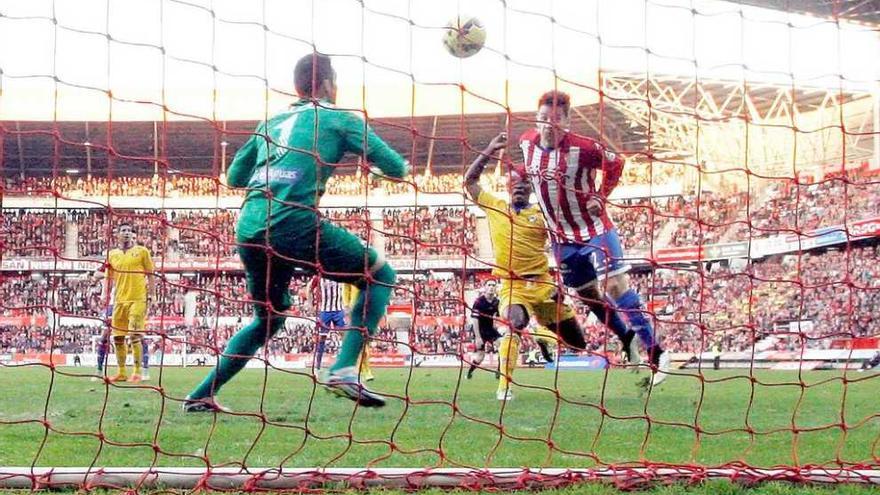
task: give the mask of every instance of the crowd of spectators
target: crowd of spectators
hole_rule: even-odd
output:
[[[444,255],[463,256],[474,253],[476,246],[476,217],[467,208],[445,207],[436,208],[420,207],[403,209],[387,209],[383,211],[383,230],[385,234],[385,252],[391,255],[411,256],[416,254],[423,255]]]
[[[351,208],[347,209],[339,208],[325,210],[323,213],[324,217],[328,219],[332,222],[347,229],[364,241],[370,240],[372,227],[369,210],[365,208]]]
[[[633,278],[633,282],[642,294],[651,296],[660,331],[668,347],[683,352],[707,350],[712,343],[720,343],[723,349],[737,351],[750,349],[757,341],[773,337],[779,350],[798,350],[803,346],[809,348],[827,348],[832,338],[880,336],[880,321],[873,316],[880,304],[880,251],[876,245],[842,250],[833,249],[823,253],[809,253],[773,256],[769,259],[749,264],[741,271],[715,264],[710,270],[660,270]]]
[[[671,217],[677,224],[669,239],[667,245],[674,247],[702,244],[710,244],[717,243],[725,239],[728,233],[738,219],[744,223],[749,199],[749,195],[745,193],[729,194],[724,196],[720,196],[710,192],[688,198],[678,197],[668,203],[667,208],[662,214]]]
[[[844,176],[828,176],[817,182],[809,183],[796,183],[790,180],[775,181],[770,185],[766,200],[751,214],[751,222],[754,230],[753,237],[781,232],[790,233],[807,231],[826,226],[833,226],[880,214],[880,175],[876,171],[864,170],[851,172]]]
[[[460,277],[439,278],[430,276],[424,277],[413,278],[399,278],[393,299],[393,303],[402,304],[413,304],[417,314],[436,316],[451,316],[464,314],[466,303],[462,298],[464,291],[473,288],[473,281],[463,282]]]
[[[777,349],[823,348],[834,337],[880,335],[880,319],[873,316],[880,304],[880,257],[876,246],[779,256],[734,268],[720,262],[690,270],[659,270],[633,277],[633,283],[650,301],[663,339],[670,350],[697,353],[718,344],[723,350],[747,350],[770,338]],[[779,233],[810,230],[880,214],[880,179],[875,172],[855,171],[843,176],[829,176],[812,184],[780,179],[756,193],[704,194],[611,202],[609,207],[627,249],[704,244]],[[180,255],[203,257],[233,257],[237,210],[3,210],[2,256],[47,256],[64,250],[69,227],[76,224],[78,257],[101,257],[116,243],[112,228],[124,221],[134,224],[140,241],[157,256]],[[383,209],[381,225],[386,253],[393,256],[463,256],[474,253],[477,244],[476,219],[469,209],[457,207],[421,207]],[[0,315],[7,317],[45,312],[48,306],[66,314],[99,317],[107,303],[100,284],[85,275],[18,274],[9,276],[0,277]],[[4,193],[12,195],[53,191],[72,196],[208,196],[241,194],[221,186],[216,178],[171,175],[162,177],[72,178],[6,180]],[[242,273],[199,273],[160,277],[151,313],[183,317],[189,297],[194,299],[194,316],[203,322],[217,316],[246,317],[251,314]],[[415,279],[400,277],[391,304],[412,305],[417,314],[441,317],[468,315],[468,305],[461,295],[472,290],[476,281],[420,274]],[[59,327],[8,325],[0,328],[0,350],[84,349],[94,336],[95,327],[75,326]],[[387,194],[418,192],[462,192],[460,174],[422,175],[407,182],[380,181],[368,176],[340,175],[328,181],[328,193],[351,195],[380,188]],[[430,353],[457,352],[472,336],[459,325],[418,325],[410,331],[411,343],[418,351]],[[184,339],[189,353],[209,345],[221,347],[238,326],[197,324],[187,327],[169,327],[167,335]],[[373,235],[369,209],[327,209],[324,216],[367,240]],[[313,352],[314,332],[307,327],[293,327],[283,330],[270,346],[270,352]],[[627,167],[622,183],[660,183],[684,176],[681,167]],[[308,308],[304,278],[292,282],[293,315],[312,316],[315,308]],[[586,324],[589,344],[596,350],[612,342],[602,325]],[[506,176],[484,175],[484,188],[505,191]],[[373,345],[383,350],[393,346],[379,338]],[[330,350],[338,346],[338,334],[331,334]],[[395,333],[386,328],[381,334],[391,340]]]
[[[90,197],[130,196],[165,197],[220,196],[240,196],[244,194],[240,191],[231,189],[223,185],[219,179],[212,177],[171,174],[150,176],[119,176],[109,177],[60,175],[56,177],[6,177],[4,183],[5,193],[11,196],[20,195],[50,195],[54,193],[73,198]]]
[[[646,251],[652,246],[657,247],[660,240],[660,236],[665,226],[671,219],[660,214],[669,210],[669,206],[675,203],[677,198],[657,198],[653,199],[641,198],[635,199],[609,202],[607,207],[609,215],[615,223],[615,225],[626,248],[631,250]]]
[[[51,256],[55,253],[62,254],[65,242],[67,214],[63,211],[39,210],[20,210],[4,209],[2,215],[2,236],[0,236],[0,251],[6,256]]]
[[[114,210],[110,211],[104,210],[69,210],[69,217],[78,227],[77,246],[77,252],[79,257],[100,257],[106,255],[109,249],[116,247],[117,243],[114,228],[123,223],[130,223],[136,232],[138,243],[150,249],[153,256],[161,256],[166,253],[169,240],[167,234],[165,215],[161,210]]]
[[[662,269],[632,276],[632,283],[650,302],[649,307],[666,347],[675,352],[703,353],[717,344],[725,351],[745,351],[770,338],[775,349],[828,348],[831,339],[880,335],[880,321],[874,314],[880,303],[880,246],[865,246],[845,250],[779,255],[734,269],[718,262],[688,270]],[[2,278],[3,316],[38,313],[51,306],[66,314],[96,317],[104,306],[100,283],[81,276],[49,278],[22,275]],[[197,293],[197,322],[213,321],[212,316],[250,316],[252,306],[247,302],[241,274],[190,275],[171,281],[161,281],[152,311],[175,317],[182,315],[185,292]],[[442,317],[459,316],[466,322],[470,307],[462,295],[473,292],[476,281],[452,277],[400,278],[391,304],[412,306],[417,315]],[[57,349],[81,348],[95,333],[92,327],[57,328],[54,334],[47,328],[30,326],[26,328],[6,328],[0,332],[0,350],[18,349],[45,350],[50,334]],[[439,323],[435,325],[420,324],[409,330],[409,345],[424,353],[454,353],[470,345],[472,337],[460,324]],[[162,330],[169,335],[184,333],[193,350],[213,342],[220,347],[238,326],[205,327],[197,324],[190,327],[171,327]],[[282,332],[271,348],[273,352],[311,352],[314,348],[313,332],[304,328]],[[616,343],[605,328],[587,319],[583,307],[578,307],[591,349],[614,348]],[[296,279],[290,288],[293,302],[290,314],[313,318],[315,309],[307,307],[306,279]],[[392,341],[396,335],[388,328],[379,340]],[[390,350],[395,344],[376,341],[377,346]]]
[[[0,273],[0,299],[3,303],[0,307],[0,315],[7,316],[13,316],[30,315],[39,311],[39,307],[47,305],[49,300],[46,281],[41,275],[22,275],[8,276],[4,273]]]
[[[154,257],[180,258],[185,257],[228,258],[236,255],[235,229],[238,219],[238,209],[194,210],[95,210],[61,210],[57,213],[37,210],[4,210],[3,223],[7,237],[1,241],[6,256],[36,256],[51,257],[54,248],[60,256],[83,257],[102,257],[117,244],[115,230],[122,222],[134,226],[138,243],[148,247]],[[414,209],[387,209],[383,211],[386,252],[393,255],[414,255],[417,244],[421,255],[460,255],[473,253],[476,245],[476,220],[474,214],[463,208],[447,207]],[[369,211],[365,208],[329,208],[322,211],[325,218],[346,228],[365,241],[374,242],[376,236]],[[65,253],[66,230],[69,222],[75,224],[77,231],[75,252]]]
[[[235,241],[235,228],[238,217],[238,210],[220,210],[173,210],[170,214],[170,222],[173,229],[177,231],[177,239],[172,243],[176,252],[182,254],[201,257],[222,258],[234,256],[236,252]]]
[[[90,349],[92,337],[100,334],[100,327],[78,325],[74,326],[60,326],[53,328],[49,326],[19,325],[0,325],[0,352],[48,352],[53,351],[67,353],[80,353]]]
[[[6,177],[4,181],[5,194],[12,196],[51,195],[55,193],[72,198],[120,196],[140,196],[174,198],[197,197],[243,197],[246,190],[227,187],[221,178],[175,174],[134,177],[91,177],[60,175],[56,177]],[[325,194],[347,196],[362,196],[379,189],[386,194],[429,193],[462,193],[462,177],[460,173],[444,173],[440,174],[422,173],[401,181],[382,180],[371,174],[335,174],[326,183]],[[506,179],[503,175],[487,174],[481,179],[488,190],[506,191]]]
[[[803,232],[823,226],[831,226],[880,214],[880,181],[875,174],[861,172],[842,178],[829,178],[813,184],[797,184],[792,181],[773,181],[761,198],[745,193],[718,194],[707,192],[696,195],[621,200],[609,202],[608,207],[627,249],[643,251],[650,247],[673,247],[724,242],[784,233]],[[104,255],[115,243],[113,228],[122,221],[132,223],[138,234],[138,241],[150,248],[154,256],[230,257],[235,255],[234,234],[238,209],[186,210],[57,210],[5,210],[2,217],[5,236],[1,242],[6,256],[51,256],[53,249],[68,256],[95,257]],[[469,210],[456,207],[424,207],[386,209],[382,211],[386,253],[399,256],[427,255],[460,256],[474,252],[477,237],[475,217]],[[327,218],[347,228],[363,239],[370,239],[372,224],[367,208],[328,208],[323,211]],[[76,252],[64,253],[66,231],[73,222],[77,226]],[[453,181],[451,173],[425,179],[432,184]],[[198,182],[182,181],[189,186]]]
[[[628,249],[645,250],[652,244],[660,247],[705,244],[813,229],[880,214],[880,181],[875,171],[855,170],[844,176],[829,176],[812,183],[783,180],[770,181],[752,194],[705,192],[667,198],[621,200],[608,204]],[[182,256],[225,257],[234,255],[234,231],[238,210],[209,210],[173,211],[116,209],[111,212],[104,210],[5,210],[3,217],[4,232],[3,247],[7,255],[50,254],[50,249],[64,250],[66,222],[74,222],[78,225],[77,252],[68,254],[82,257],[101,256],[113,242],[111,226],[126,221],[133,223],[139,232],[139,240],[152,249],[154,255],[177,254]],[[460,208],[421,208],[385,210],[384,231],[390,234],[385,249],[391,254],[409,256],[417,250],[424,255],[460,255],[471,251],[476,236],[472,214],[459,215]],[[63,194],[94,195],[149,195],[208,196],[235,192],[218,186],[218,179],[171,174],[159,177],[92,178],[61,176],[54,178],[6,179],[5,194],[53,190]],[[368,175],[335,175],[328,183],[328,191],[348,195],[364,192],[371,183],[390,194],[415,191],[426,192],[461,192],[460,174],[420,174],[408,182],[377,181]],[[367,209],[357,208],[347,210],[331,209],[325,214],[366,240],[371,226]],[[631,165],[623,182],[644,183],[648,178],[670,180],[680,175],[681,167],[655,166]],[[483,187],[500,191],[506,190],[507,175],[485,174]],[[662,238],[664,227],[674,224]]]

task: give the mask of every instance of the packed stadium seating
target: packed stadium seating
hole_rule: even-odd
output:
[[[50,195],[55,192],[71,198],[120,196],[179,197],[244,196],[244,191],[224,186],[221,180],[207,177],[197,177],[178,174],[168,174],[156,176],[134,177],[83,177],[59,176],[53,179],[48,177],[6,177],[4,181],[5,194],[14,195]],[[417,186],[419,193],[462,193],[462,183],[461,174],[455,173],[439,174],[419,174],[408,180],[399,182],[383,181],[372,175],[339,174],[330,178],[326,185],[326,195],[362,196],[379,188],[387,194],[399,194],[414,193]],[[506,190],[506,175],[487,174],[482,181],[489,189],[500,191]]]
[[[877,172],[868,170],[849,172],[845,177],[831,175],[818,182],[796,184],[790,181],[778,181],[773,183],[768,199],[757,211],[753,212],[751,221],[760,232],[791,232],[815,229],[819,227],[843,224],[845,219],[856,220],[868,215],[880,214],[880,177]]]
[[[66,213],[61,211],[35,210],[12,210],[4,209],[2,216],[2,239],[0,239],[0,249],[7,256],[52,256],[53,251],[58,252],[63,249],[65,238]]]
[[[832,337],[880,335],[880,323],[869,315],[880,304],[878,247],[868,245],[849,249],[773,256],[736,270],[719,263],[683,270],[662,269],[636,274],[632,282],[650,301],[668,349],[695,353],[717,343],[727,350],[744,350],[767,338],[777,349],[823,348]],[[880,214],[880,181],[875,171],[855,170],[842,177],[833,175],[796,184],[790,180],[773,181],[759,192],[709,193],[648,199],[642,198],[610,202],[609,210],[628,249],[641,250],[712,243],[811,230]],[[76,232],[74,258],[100,258],[113,243],[112,228],[123,220],[133,224],[156,257],[226,258],[234,256],[235,209],[187,210],[77,210],[3,209],[3,257],[63,255],[68,235]],[[472,211],[461,207],[384,208],[380,217],[364,208],[326,209],[325,216],[367,240],[381,231],[386,254],[393,256],[461,257],[476,252],[478,222]],[[160,330],[175,350],[186,343],[191,353],[206,346],[221,347],[236,325],[205,325],[213,317],[246,317],[251,313],[241,272],[199,272],[161,277],[152,312],[168,316],[184,317],[187,297],[194,297],[193,326],[168,325]],[[5,272],[0,284],[3,317],[45,312],[49,305],[69,315],[100,318],[107,301],[99,283],[84,275]],[[101,178],[5,179],[5,195],[45,195],[52,191],[75,197],[118,195],[171,197],[239,195],[212,178],[169,175],[166,181],[151,177]],[[413,306],[416,315],[465,316],[468,310],[462,296],[476,287],[476,279],[456,276],[441,278],[428,273],[400,278],[391,304]],[[0,350],[87,349],[99,329],[93,326],[62,326],[53,331],[42,325],[5,325],[0,332]],[[380,187],[385,194],[412,193],[414,182],[421,192],[462,192],[459,174],[415,176],[412,183],[378,181],[368,176],[341,175],[328,182],[328,194],[359,195]],[[471,343],[470,333],[458,325],[415,325],[410,333],[414,349],[431,353],[454,352]],[[271,345],[270,352],[311,352],[314,348],[314,333],[301,326],[284,330]],[[624,184],[679,179],[682,169],[634,167],[624,175]],[[304,279],[296,279],[291,287],[294,303],[290,314],[310,317]],[[609,340],[602,326],[586,325],[591,348],[602,349]],[[506,187],[506,177],[487,174],[484,186],[502,192]],[[372,344],[379,349],[392,347],[380,337]],[[338,345],[338,336],[332,336],[330,347]],[[393,338],[387,328],[384,340]]]
[[[416,209],[388,209],[383,211],[383,230],[386,235],[385,251],[390,255],[401,255],[410,256],[417,252],[422,255],[455,255],[462,256],[473,252],[476,240],[476,220],[474,214],[464,208],[448,208],[444,207],[433,209],[421,207]]]
[[[880,321],[870,315],[880,302],[880,264],[874,262],[880,254],[878,245],[842,250],[779,256],[747,265],[741,272],[715,263],[709,270],[660,270],[634,275],[633,282],[642,294],[650,296],[659,330],[668,348],[678,352],[700,352],[719,342],[724,350],[746,350],[762,339],[774,338],[779,349],[826,348],[831,338],[880,335]],[[71,314],[98,318],[105,303],[98,282],[81,277],[43,277],[16,276],[2,279],[0,295],[5,301],[3,315],[19,314],[50,304]],[[197,322],[211,316],[249,316],[242,274],[198,274],[159,284],[158,313],[176,317],[184,314],[183,293],[194,292],[197,296]],[[426,277],[417,279],[401,278],[392,304],[414,304],[417,315],[448,316],[467,314],[467,302],[462,300],[462,293],[475,289],[475,279]],[[85,346],[100,330],[96,327],[61,327],[52,334],[48,327],[28,326],[0,330],[0,352],[15,349],[47,350],[51,340],[57,350]],[[453,352],[473,341],[460,325],[419,325],[411,330],[412,345],[420,352],[436,353]],[[199,348],[222,345],[236,326],[222,325],[216,328],[197,323],[191,327],[171,326],[153,329],[176,340],[187,340],[193,353]],[[301,327],[299,332],[288,328],[273,345],[273,349],[313,349],[314,332]],[[305,303],[306,280],[297,278],[290,288],[294,303],[290,314],[311,317]],[[606,330],[595,324],[588,324],[588,340],[594,350],[602,349],[608,339]],[[793,333],[791,322],[812,322]],[[389,347],[388,342],[376,342],[380,346]]]
[[[807,253],[779,256],[748,265],[744,271],[737,272],[719,265],[708,271],[694,270],[660,270],[634,277],[634,283],[642,294],[650,294],[655,302],[655,310],[660,330],[668,347],[684,352],[696,352],[719,340],[725,350],[746,350],[759,340],[769,337],[776,338],[778,345],[791,350],[806,348],[826,348],[831,338],[872,336],[880,333],[880,323],[869,316],[880,301],[877,281],[880,276],[880,267],[875,261],[879,253],[877,245],[843,250],[832,250],[819,254]],[[791,323],[810,322],[796,327],[798,331],[792,331]]]

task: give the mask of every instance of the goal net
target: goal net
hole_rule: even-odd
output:
[[[0,249],[0,488],[197,488],[221,490],[453,487],[527,489],[603,480],[622,487],[713,479],[878,484],[877,366],[880,362],[880,137],[880,44],[873,4],[773,2],[556,0],[255,2],[166,0],[153,2],[6,2],[1,6],[0,111],[2,237]],[[501,131],[508,140],[485,151]],[[304,77],[294,67],[311,59]],[[333,71],[319,68],[327,55]]]

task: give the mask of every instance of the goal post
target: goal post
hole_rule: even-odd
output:
[[[377,488],[414,490],[431,488],[479,490],[484,489],[518,490],[560,488],[583,482],[600,482],[631,490],[651,485],[676,483],[691,484],[714,480],[728,480],[746,484],[773,481],[819,484],[851,483],[862,484],[880,484],[880,470],[795,468],[766,469],[745,467],[704,467],[681,466],[632,467],[611,467],[594,469],[514,468],[498,468],[476,469],[452,468],[425,469],[419,468],[320,468],[308,469],[250,468],[246,469],[226,468],[102,468],[89,470],[82,468],[19,468],[0,472],[0,488],[37,490],[50,489],[121,489],[128,488],[150,490],[177,489],[194,489],[215,491],[236,490],[250,491],[264,490],[357,489]]]

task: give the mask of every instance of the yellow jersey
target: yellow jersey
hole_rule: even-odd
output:
[[[147,285],[146,274],[152,274],[155,268],[149,251],[146,247],[135,245],[127,250],[113,249],[108,254],[109,276],[114,282],[114,303],[135,302],[145,302],[147,298]]]
[[[342,301],[344,306],[349,312],[356,301],[359,294],[359,289],[351,284],[340,284],[342,287]]]
[[[506,201],[486,191],[481,191],[476,204],[486,212],[496,265],[492,273],[497,276],[507,278],[516,278],[517,276],[542,275],[550,271],[545,249],[548,239],[547,229],[539,206],[531,205],[517,212]]]

